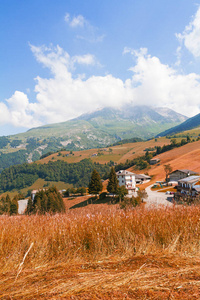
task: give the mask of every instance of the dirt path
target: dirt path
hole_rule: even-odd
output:
[[[172,203],[173,195],[167,195],[164,193],[159,193],[159,190],[155,191],[152,191],[151,188],[154,185],[151,185],[146,188],[147,195],[148,193],[148,198],[144,201],[147,203],[147,207],[156,207],[161,205],[162,206],[170,206],[174,205]]]

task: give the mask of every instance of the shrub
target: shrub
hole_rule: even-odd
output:
[[[104,200],[106,198],[107,194],[107,192],[102,192],[99,196],[100,201],[101,200]]]
[[[142,200],[140,196],[132,196],[132,198],[125,197],[123,201],[120,203],[120,207],[121,209],[125,209],[125,210],[127,209],[134,208],[138,206],[140,206],[140,205],[142,202]]]

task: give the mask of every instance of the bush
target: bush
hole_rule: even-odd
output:
[[[101,200],[104,200],[106,198],[107,194],[107,192],[102,192],[99,196],[100,201]]]
[[[136,196],[132,196],[132,198],[125,197],[123,201],[120,204],[120,208],[122,209],[126,209],[124,210],[134,208],[141,205],[142,201],[141,197],[138,196],[134,197]]]

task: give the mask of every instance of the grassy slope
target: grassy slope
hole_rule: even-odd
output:
[[[165,177],[164,166],[165,164],[169,164],[172,166],[173,170],[180,169],[189,169],[194,171],[198,173],[200,173],[200,141],[190,143],[179,148],[176,148],[172,150],[168,151],[157,156],[161,159],[159,165],[151,166],[151,169],[148,170],[149,175],[153,175],[153,179],[152,179],[151,183],[155,182],[157,180],[163,180]]]
[[[175,136],[180,137],[184,137],[182,136],[186,137],[188,134],[191,138],[195,138],[199,136],[200,134],[200,127],[195,128],[190,130],[188,130],[178,133],[176,133]]]
[[[200,125],[200,114],[198,114],[188,119],[182,123],[165,131],[160,133],[161,136],[164,136],[178,132],[180,132],[192,129],[192,128],[199,127]]]
[[[69,163],[79,162],[81,160],[85,158],[91,158],[93,161],[101,163],[106,163],[110,161],[111,160],[118,163],[119,162],[125,162],[127,158],[128,159],[132,159],[139,156],[144,155],[144,149],[150,147],[159,146],[163,146],[164,144],[168,144],[170,143],[170,139],[162,138],[158,138],[156,143],[154,139],[149,141],[133,143],[115,146],[114,147],[110,147],[112,150],[112,152],[109,152],[109,148],[96,149],[92,149],[79,151],[73,151],[74,155],[70,155],[68,151],[63,151],[61,156],[57,153],[51,155],[37,162],[40,163],[46,163],[51,160],[55,161],[56,160],[60,159],[65,161]],[[92,157],[92,154],[97,153],[98,153],[99,149],[103,151],[99,151],[104,154],[100,156],[96,156]],[[64,155],[68,154],[69,156],[67,157]]]

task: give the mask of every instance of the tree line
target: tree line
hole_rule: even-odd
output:
[[[91,159],[83,159],[81,162],[75,163],[70,164],[61,160],[53,162],[51,161],[46,164],[38,164],[34,163],[30,164],[24,163],[24,164],[12,166],[2,171],[0,175],[0,192],[10,191],[15,189],[19,190],[30,186],[39,178],[43,179],[47,181],[60,181],[71,184],[76,187],[87,186],[89,182],[89,178],[91,173],[93,169],[97,169],[101,176],[108,172],[110,168],[110,163],[106,164],[93,163]]]

